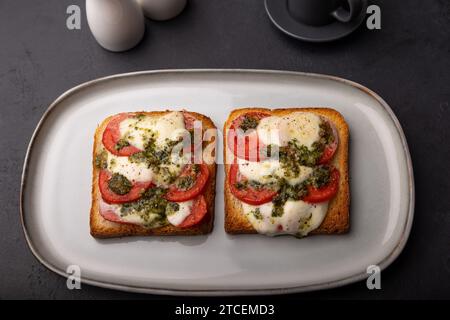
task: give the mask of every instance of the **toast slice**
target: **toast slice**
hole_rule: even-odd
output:
[[[216,164],[213,160],[212,164],[208,164],[209,178],[205,187],[203,195],[204,195],[207,207],[207,213],[200,223],[188,228],[182,228],[171,225],[171,224],[155,228],[148,228],[138,225],[126,224],[114,222],[104,219],[99,210],[100,201],[102,197],[99,188],[99,174],[100,170],[95,166],[95,157],[102,147],[102,135],[108,123],[113,116],[107,118],[97,127],[94,138],[92,168],[93,166],[92,183],[92,203],[90,213],[90,232],[93,237],[100,238],[108,238],[128,236],[173,235],[200,235],[209,233],[213,230],[215,194]],[[194,117],[201,122],[203,131],[216,128],[211,119],[201,114],[193,112],[183,111],[185,113]],[[141,114],[156,116],[161,116],[172,111],[138,112]],[[216,143],[216,141],[212,141],[208,143]]]
[[[331,163],[339,170],[340,176],[338,193],[329,203],[327,214],[319,227],[308,234],[338,234],[347,232],[350,226],[349,215],[349,206],[350,202],[349,189],[348,154],[349,129],[345,120],[341,114],[335,110],[328,108],[298,108],[278,109],[256,108],[244,108],[232,111],[224,125],[224,133],[229,128],[233,120],[241,115],[251,111],[260,111],[267,112],[277,116],[283,116],[295,112],[309,112],[324,116],[333,122],[338,132],[339,142],[338,148]],[[225,170],[225,184],[224,188],[225,206],[225,229],[227,233],[234,234],[253,234],[257,232],[244,214],[241,203],[231,192],[228,182],[228,177],[232,160],[233,152],[227,148],[226,134],[224,134],[223,141],[224,148]]]

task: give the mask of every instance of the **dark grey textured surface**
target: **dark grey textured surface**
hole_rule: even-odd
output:
[[[48,105],[64,91],[85,81],[112,74],[140,70],[172,68],[258,68],[316,72],[340,76],[362,83],[381,95],[391,106],[402,124],[409,143],[414,166],[417,197],[414,223],[409,241],[403,253],[382,275],[382,290],[368,291],[363,282],[337,289],[289,296],[296,298],[450,298],[450,88],[450,2],[446,0],[370,1],[382,7],[382,30],[372,31],[362,28],[348,38],[336,43],[318,45],[299,42],[287,37],[273,27],[265,13],[262,0],[192,0],[184,13],[175,20],[163,23],[148,22],[144,41],[135,49],[125,53],[115,54],[102,50],[93,39],[83,16],[82,31],[68,31],[65,26],[65,11],[68,4],[79,3],[84,10],[84,1],[68,0],[16,0],[0,2],[0,151],[0,203],[2,207],[0,218],[0,298],[109,298],[158,298],[154,296],[137,295],[86,286],[78,291],[67,291],[64,279],[49,271],[35,259],[27,248],[21,228],[18,209],[21,168],[27,145],[35,126]]]

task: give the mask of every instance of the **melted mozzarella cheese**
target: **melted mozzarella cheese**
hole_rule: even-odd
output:
[[[167,216],[167,219],[172,225],[177,226],[181,224],[191,213],[193,204],[193,200],[189,200],[189,201],[182,202],[178,202],[179,208],[179,210]]]
[[[267,183],[275,181],[276,177],[275,178],[275,173],[280,169],[280,165],[279,161],[275,160],[267,160],[260,162],[252,162],[241,159],[238,158],[239,171],[245,178],[262,183]]]
[[[122,121],[119,126],[120,132],[120,136],[125,139],[133,146],[141,150],[145,149],[145,146],[151,136],[152,138],[154,134],[153,130],[156,122],[156,118],[147,116],[140,118],[128,118]]]
[[[304,145],[309,148],[311,148],[314,142],[318,141],[320,137],[320,130],[321,118],[313,113],[305,112],[296,112],[283,117],[281,123],[280,131],[281,139],[285,145],[290,141],[294,140],[294,139],[298,141],[299,145]]]
[[[280,146],[286,146],[288,142],[296,139],[300,145],[304,145],[311,149],[314,142],[318,141],[320,137],[320,128],[321,118],[313,113],[305,112],[295,112],[288,115],[281,117],[274,116],[263,118],[258,125],[257,129],[258,137],[265,145],[273,144]]]
[[[284,168],[282,168],[278,160],[266,160],[259,162],[252,162],[241,159],[238,159],[239,171],[243,176],[249,180],[256,181],[263,184],[274,182],[279,178],[283,178],[291,185],[295,185],[307,180],[313,171],[312,168],[304,166],[299,166],[299,174],[296,176],[288,176]]]
[[[145,225],[146,223],[142,216],[138,213],[137,212],[133,212],[122,217],[121,218],[122,221],[134,224],[141,225]],[[149,218],[150,223],[158,217],[158,215],[156,214],[151,214],[149,215],[150,219]],[[120,209],[119,211],[119,218],[120,216]]]
[[[132,182],[144,182],[152,180],[153,176],[153,171],[144,163],[133,163],[129,161],[128,157],[119,157],[112,154],[108,152],[108,161],[107,159],[108,166],[107,168],[109,172],[122,174],[125,177]]]
[[[264,145],[268,145],[272,144],[275,145],[280,146],[281,142],[280,137],[280,132],[281,118],[276,116],[272,116],[261,119],[257,127],[257,133],[260,140]]]
[[[302,201],[287,201],[284,207],[284,213],[289,215],[299,217],[298,224],[298,235],[302,236],[306,236],[311,231],[318,228],[323,221],[325,217],[328,210],[328,201],[320,203],[314,204],[309,203]]]
[[[155,142],[158,147],[164,147],[169,140],[177,140],[189,133],[185,130],[184,117],[181,112],[171,112],[163,116],[159,117],[146,116],[141,118],[130,118],[126,119],[120,123],[120,135],[132,145],[139,149],[143,150],[146,144],[151,137],[155,138]]]
[[[326,215],[328,208],[328,202],[325,202],[317,204],[312,204],[301,201],[294,201],[288,200],[283,207],[283,215],[279,217],[272,217],[273,203],[271,202],[258,206],[249,205],[245,203],[242,203],[244,213],[247,217],[249,221],[258,233],[269,235],[290,234],[292,235],[305,236],[313,230],[319,227]]]
[[[185,130],[184,115],[180,112],[172,112],[159,118],[156,123],[154,130],[157,136],[156,139],[156,144],[160,146],[164,146],[169,140],[177,140],[180,138],[182,138],[187,131]]]

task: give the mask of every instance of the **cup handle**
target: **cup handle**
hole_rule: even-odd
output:
[[[344,23],[349,22],[357,16],[360,12],[362,8],[362,1],[360,0],[346,0],[348,4],[350,10],[346,10],[342,7],[340,7],[331,13],[331,15],[339,21]]]

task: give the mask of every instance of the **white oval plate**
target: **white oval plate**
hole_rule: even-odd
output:
[[[80,265],[82,282],[109,288],[148,293],[181,295],[221,295],[280,294],[335,287],[367,278],[366,268],[373,264],[385,269],[399,254],[407,241],[413,219],[414,199],[413,173],[407,144],[401,128],[390,107],[377,95],[361,85],[335,77],[291,72],[244,70],[174,70],[141,72],[117,75],[85,83],[65,93],[52,104],[42,118],[31,140],[24,166],[21,195],[21,212],[25,234],[32,252],[48,268],[65,277],[68,265]],[[89,217],[91,185],[91,157],[93,136],[96,127],[106,116],[125,111],[175,109],[185,108],[210,116],[220,129],[231,109],[248,106],[285,107],[296,106],[326,106],[334,108],[343,114],[350,128],[351,231],[345,235],[312,236],[301,240],[291,237],[270,238],[258,235],[229,236],[224,232],[223,167],[218,167],[215,228],[210,235],[191,237],[149,237],[96,240],[89,235]]]

